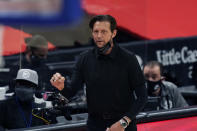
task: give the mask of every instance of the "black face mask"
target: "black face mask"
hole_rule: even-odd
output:
[[[32,55],[31,58],[31,62],[33,65],[37,65],[44,64],[46,60],[46,58],[39,58],[38,56]]]
[[[110,40],[107,44],[102,47],[101,48],[97,47],[98,51],[99,54],[104,55],[105,55],[108,50],[111,46],[111,42]]]
[[[152,93],[154,92],[158,89],[160,88],[162,83],[161,84],[161,80],[157,81],[151,81],[147,80],[147,84],[148,94],[150,96],[156,96]]]
[[[15,92],[18,99],[22,102],[28,102],[33,100],[34,90],[34,89],[30,87],[20,86],[16,86],[15,88]]]

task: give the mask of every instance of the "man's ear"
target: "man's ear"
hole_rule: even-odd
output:
[[[114,38],[115,37],[117,33],[117,29],[113,30],[112,34],[112,38]]]

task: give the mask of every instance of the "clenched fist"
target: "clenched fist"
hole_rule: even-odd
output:
[[[62,89],[63,91],[64,85],[65,77],[64,77],[59,73],[55,73],[52,77],[50,81],[53,86],[57,88],[57,89],[61,91]]]

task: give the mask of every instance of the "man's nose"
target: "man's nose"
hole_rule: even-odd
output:
[[[99,31],[97,37],[100,37],[98,38],[102,37],[102,33],[100,32]]]
[[[154,81],[152,77],[148,77],[147,80],[152,81]]]

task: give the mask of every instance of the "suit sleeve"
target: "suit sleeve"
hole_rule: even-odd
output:
[[[147,91],[145,87],[145,81],[144,76],[138,62],[136,57],[135,57],[132,53],[129,59],[129,78],[131,90],[133,91],[136,96],[133,102],[131,103],[130,104],[129,112],[126,113],[126,117],[127,115],[131,120],[136,118],[136,116],[143,108],[147,101]]]
[[[75,65],[73,71],[71,78],[71,81],[69,82],[65,81],[65,86],[63,90],[62,89],[61,94],[65,96],[65,97],[69,99],[73,97],[77,92],[77,91],[81,89],[83,85],[83,75],[82,73],[83,59],[82,55],[80,55],[77,60]]]

